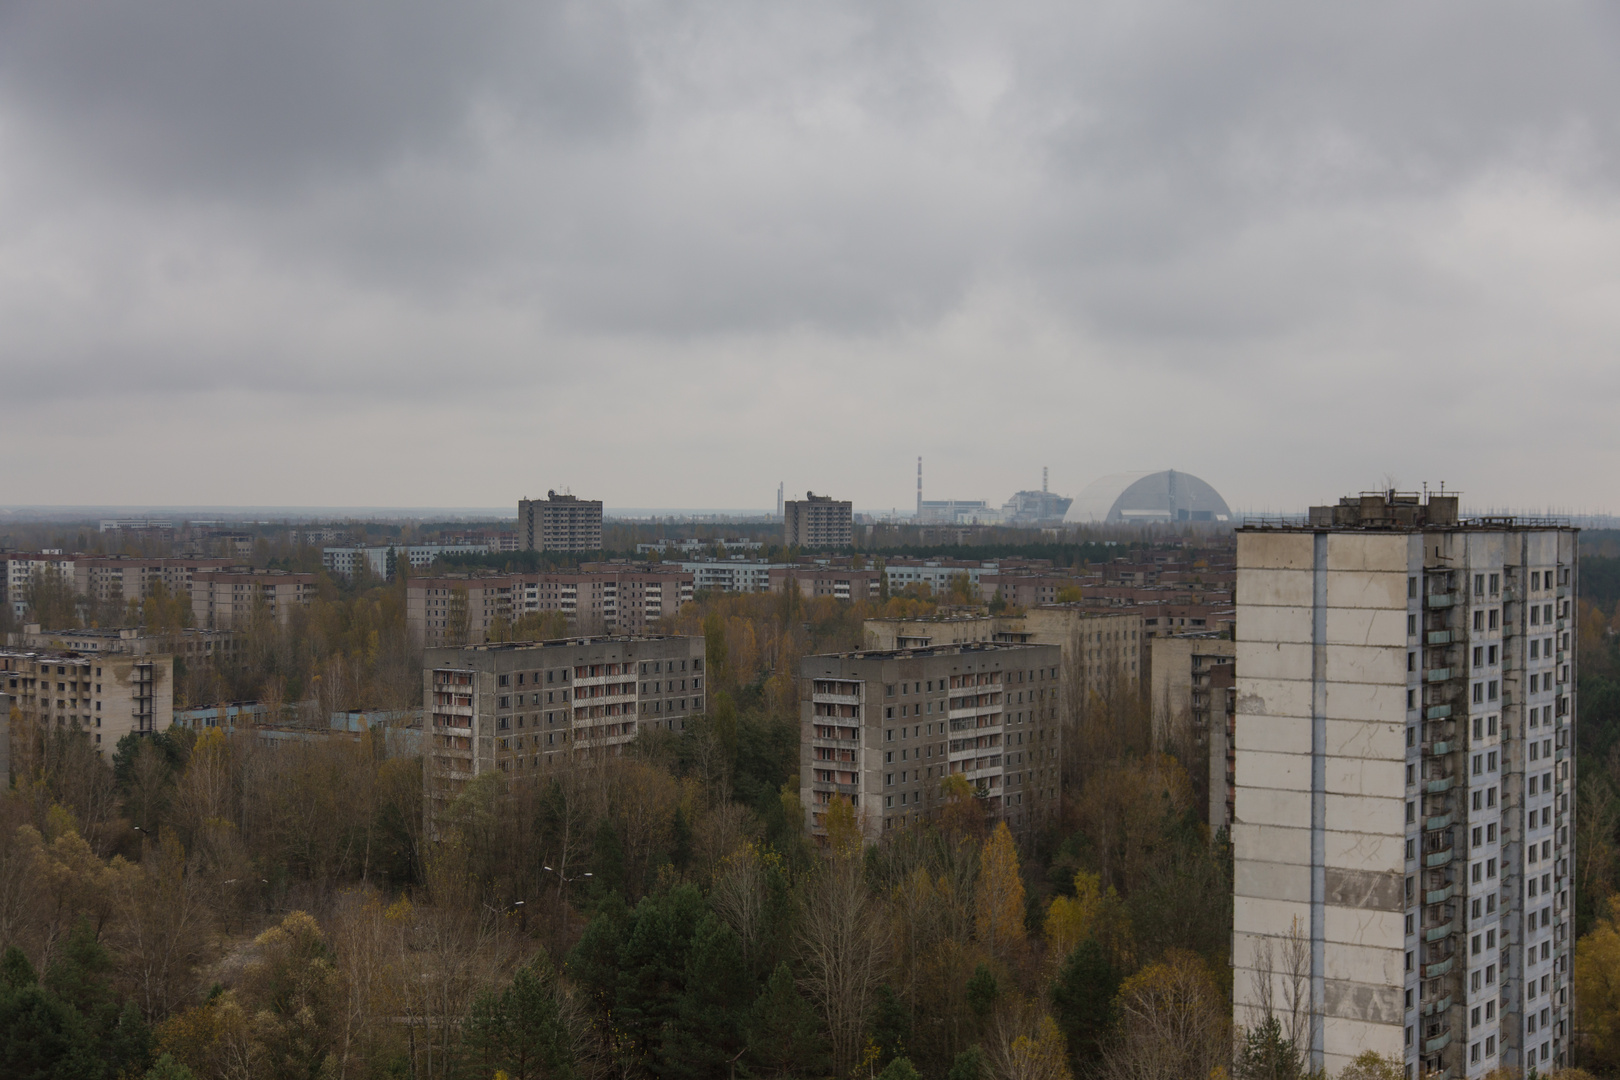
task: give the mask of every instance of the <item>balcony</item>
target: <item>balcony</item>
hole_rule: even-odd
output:
[[[858,706],[861,702],[860,694],[842,694],[815,692],[812,696],[812,701],[816,703]]]
[[[1454,748],[1448,740],[1436,740],[1422,745],[1423,753],[1427,756],[1443,756],[1449,754]]]
[[[1423,854],[1423,867],[1431,869],[1447,865],[1453,861],[1454,855],[1454,848],[1449,847],[1442,850]]]
[[[1448,884],[1439,889],[1426,890],[1424,898],[1424,904],[1433,904],[1442,903],[1450,899],[1455,893],[1455,884]]]
[[[1443,960],[1422,964],[1421,977],[1425,979],[1437,978],[1449,974],[1453,969],[1455,957],[1450,955]]]
[[[1425,681],[1431,683],[1444,682],[1452,679],[1453,671],[1449,668],[1434,668],[1426,671],[1425,676]]]
[[[1454,640],[1452,631],[1448,630],[1436,630],[1427,632],[1426,641],[1428,645],[1433,646],[1448,645]]]
[[[1449,1009],[1452,1003],[1452,997],[1449,993],[1441,998],[1425,1003],[1421,1013],[1425,1017],[1444,1012]]]
[[[1424,929],[1423,940],[1430,943],[1449,937],[1455,931],[1455,921],[1453,920],[1439,926]]]
[[[1453,823],[1453,815],[1447,813],[1441,815],[1431,816],[1425,819],[1424,826],[1424,831],[1434,831],[1446,829]]]
[[[1427,596],[1427,606],[1431,609],[1435,609],[1448,608],[1454,606],[1455,602],[1454,596],[1450,594],[1436,593],[1432,593]]]
[[[1433,1037],[1425,1038],[1424,1043],[1424,1053],[1435,1053],[1447,1047],[1451,1040],[1451,1033],[1448,1027]]]
[[[1452,706],[1448,704],[1429,705],[1424,712],[1425,719],[1430,720],[1444,719],[1450,717],[1452,713]]]

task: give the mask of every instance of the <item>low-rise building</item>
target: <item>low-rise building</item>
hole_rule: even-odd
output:
[[[825,836],[825,815],[834,798],[845,797],[853,804],[866,839],[874,841],[885,831],[914,823],[940,806],[944,777],[958,775],[970,784],[992,817],[1025,836],[1057,814],[1060,805],[1061,653],[1054,645],[972,644],[808,656],[800,663],[801,797],[813,835]]]
[[[828,597],[844,600],[879,598],[882,589],[883,571],[876,569],[855,569],[847,567],[794,564],[770,571],[770,592],[781,593],[790,587],[796,588],[803,598]]]
[[[643,730],[679,731],[705,708],[704,640],[700,637],[596,637],[428,649],[424,661],[423,687],[427,745],[424,760],[425,812],[430,835],[446,807],[473,777],[492,770],[518,775],[555,766],[570,767],[589,763],[599,754],[617,754]]]
[[[695,590],[744,593],[766,592],[771,590],[771,573],[796,565],[789,563],[773,563],[734,557],[727,560],[684,561],[678,564],[682,570],[693,575]]]
[[[118,741],[131,732],[146,734],[167,729],[172,721],[174,660],[171,655],[155,653],[91,655],[74,652],[7,648],[0,651],[0,689],[9,695],[19,715],[11,743],[13,760],[21,748],[46,731],[82,730],[109,761]]]
[[[635,564],[587,564],[576,570],[535,574],[455,575],[410,578],[406,584],[407,626],[414,639],[429,647],[483,643],[501,623],[511,624],[529,614],[555,612],[565,617],[570,635],[637,635],[650,632],[663,620],[676,614],[693,596],[693,575],[671,566]]]

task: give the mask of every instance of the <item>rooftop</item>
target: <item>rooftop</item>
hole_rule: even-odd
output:
[[[1407,532],[1435,529],[1470,531],[1491,530],[1514,531],[1532,529],[1572,529],[1569,520],[1564,518],[1535,518],[1507,516],[1460,517],[1458,493],[1441,491],[1403,492],[1391,489],[1342,497],[1336,505],[1312,506],[1306,518],[1248,519],[1238,531],[1293,531],[1346,530]]]

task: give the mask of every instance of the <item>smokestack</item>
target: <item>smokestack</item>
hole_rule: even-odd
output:
[[[781,520],[784,516],[784,498],[785,482],[779,482],[776,510],[776,517]]]
[[[1048,468],[1043,465],[1043,479],[1042,488],[1043,494],[1048,492]]]
[[[923,498],[922,458],[920,455],[917,460],[917,495],[916,516],[920,521]]]

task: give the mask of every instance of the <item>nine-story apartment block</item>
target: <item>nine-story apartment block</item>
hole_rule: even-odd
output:
[[[836,797],[851,801],[867,838],[875,841],[883,831],[911,824],[938,807],[945,777],[960,775],[983,801],[993,820],[1003,820],[1021,836],[1055,816],[1059,806],[1061,649],[1054,645],[985,643],[810,656],[800,662],[801,796],[814,835],[825,835],[825,812]]]
[[[520,499],[518,506],[518,547],[523,550],[562,552],[589,552],[602,550],[603,503],[598,500],[582,500],[570,494],[559,495],[550,490],[546,500]]]
[[[1238,534],[1235,757],[1234,1020],[1250,1027],[1298,991],[1311,1061],[1334,1072],[1367,1048],[1405,1060],[1407,1076],[1481,1077],[1498,1067],[1552,1069],[1567,1065],[1571,1021],[1573,757],[1576,531],[1561,523],[1495,518],[1459,521],[1456,497],[1384,492],[1312,509],[1309,522],[1245,526]]]
[[[704,714],[704,639],[700,637],[598,637],[429,649],[425,652],[423,686],[427,741],[424,759],[425,813],[429,828],[469,780],[492,769],[515,775],[547,768],[586,765],[598,754],[618,754],[642,730],[682,731],[690,718]]]

